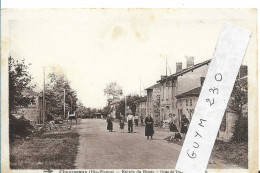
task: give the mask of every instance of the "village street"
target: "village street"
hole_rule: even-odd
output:
[[[77,169],[122,169],[171,169],[175,167],[181,147],[179,145],[172,143],[168,143],[165,139],[169,134],[167,131],[155,130],[154,139],[148,141],[144,135],[144,126],[134,127],[134,133],[127,133],[127,123],[125,126],[124,133],[121,133],[117,122],[113,122],[114,132],[108,132],[106,129],[106,121],[103,119],[83,119],[80,125],[78,125],[77,129],[80,136],[79,141],[78,153],[75,164]],[[228,165],[221,161],[214,159],[215,164],[209,164],[207,168],[212,168],[216,167],[220,168],[232,168],[237,167],[233,165]]]

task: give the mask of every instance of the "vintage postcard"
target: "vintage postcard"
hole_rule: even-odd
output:
[[[81,173],[175,173],[185,167],[185,173],[198,172],[249,173],[258,171],[258,150],[257,61],[257,9],[1,9],[1,16],[1,144],[1,172],[6,173],[12,172]],[[209,112],[210,107],[204,108],[201,98],[208,95],[204,91],[208,85],[213,84],[208,78],[214,69],[223,68],[229,78],[219,72],[215,73],[214,82],[226,81],[224,89],[216,86],[207,90],[219,96],[226,104],[218,104],[217,97],[206,99],[205,104],[218,105],[207,115],[209,119],[199,119],[203,128],[208,120],[211,129],[197,132],[193,122],[204,112]],[[198,169],[190,169],[191,164],[182,158],[182,147],[189,145],[192,129],[204,140],[195,142],[193,153],[187,152],[191,159],[204,156],[201,163],[196,163]],[[203,148],[200,156],[195,152],[203,144],[210,146],[203,155]],[[229,54],[233,50],[240,53]],[[198,167],[205,164],[205,169]],[[221,116],[214,118],[220,112]],[[210,139],[213,143],[209,144]]]

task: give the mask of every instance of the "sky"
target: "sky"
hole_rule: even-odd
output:
[[[31,10],[18,10],[13,9],[8,11],[9,21],[9,55],[16,59],[25,59],[27,63],[32,63],[29,70],[33,78],[33,82],[37,85],[36,90],[42,90],[43,78],[43,66],[46,70],[46,76],[52,72],[60,72],[65,74],[71,83],[72,88],[76,90],[79,98],[84,105],[88,107],[103,108],[107,103],[104,93],[104,89],[109,82],[116,81],[122,88],[124,94],[140,94],[140,85],[142,90],[154,84],[159,80],[161,75],[165,75],[166,71],[165,65],[167,59],[169,67],[168,74],[175,73],[176,62],[183,62],[183,68],[186,68],[186,56],[194,56],[195,64],[210,59],[213,55],[221,28],[224,23],[231,23],[249,30],[253,32],[243,64],[247,64],[252,59],[256,56],[256,11],[251,9],[156,9],[53,9],[41,10],[37,9]]]

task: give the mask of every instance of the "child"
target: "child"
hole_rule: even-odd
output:
[[[124,127],[124,122],[122,118],[120,121],[120,125],[121,133],[123,133]]]

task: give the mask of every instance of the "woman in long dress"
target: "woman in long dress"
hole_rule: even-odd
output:
[[[171,114],[170,118],[171,116],[170,127],[170,132],[173,132],[174,133],[174,137],[177,131],[178,133],[177,125],[176,127],[177,119],[177,118],[175,114],[172,115],[171,113],[170,116]]]
[[[154,133],[153,124],[153,119],[150,114],[147,118],[146,116],[145,123],[145,137],[146,135],[148,140],[150,135],[151,136],[151,140]]]
[[[110,133],[111,131],[112,133],[113,127],[112,119],[110,115],[108,115],[107,122],[107,131],[108,129]]]
[[[183,135],[183,137],[184,139],[188,130],[188,126],[190,122],[189,121],[184,114],[181,119],[181,132]]]

